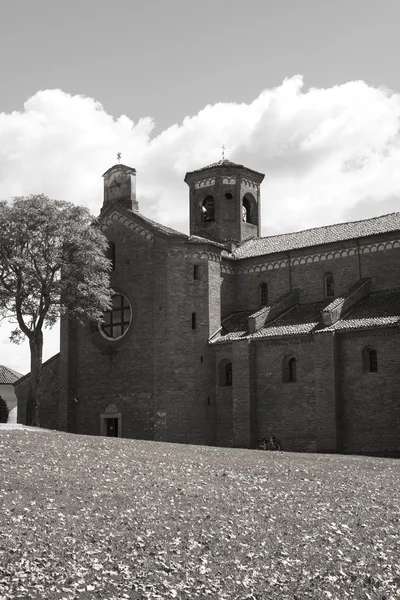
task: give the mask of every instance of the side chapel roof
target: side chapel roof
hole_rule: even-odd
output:
[[[323,326],[321,311],[330,303],[328,299],[324,301],[301,304],[297,304],[272,322],[261,328],[253,334],[248,332],[248,319],[255,311],[242,311],[233,313],[222,322],[221,336],[213,339],[212,343],[215,344],[234,341],[240,339],[251,339],[306,335],[314,333],[322,333],[326,331],[345,331],[396,326],[400,326],[400,289],[374,292],[367,296],[352,308],[334,324],[330,326]]]

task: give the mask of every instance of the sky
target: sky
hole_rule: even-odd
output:
[[[115,163],[117,151],[122,153],[122,162],[137,169],[137,186],[140,211],[148,217],[181,231],[188,232],[188,188],[183,181],[185,172],[221,159],[221,146],[226,146],[226,157],[267,174],[262,185],[262,236],[332,223],[373,217],[400,209],[400,72],[398,68],[400,7],[399,0],[247,0],[246,4],[237,0],[119,0],[118,4],[97,0],[71,0],[67,3],[44,0],[0,2],[0,199],[37,193],[87,206],[97,215],[102,205],[102,173]],[[8,338],[12,325],[3,322],[0,328],[0,362],[23,373],[29,371],[29,344],[12,345]],[[58,351],[58,329],[45,334],[44,359]]]

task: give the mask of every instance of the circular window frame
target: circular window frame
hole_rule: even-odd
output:
[[[115,337],[108,336],[103,330],[104,322],[98,323],[98,331],[102,338],[109,343],[117,342],[124,338],[130,330],[131,328],[133,317],[133,308],[131,303],[128,297],[124,294],[120,292],[117,292],[112,295],[112,299],[117,296],[119,296],[123,298],[125,302],[129,305],[129,312],[130,316],[129,319],[129,323],[122,335]],[[114,309],[117,310],[119,309]],[[104,311],[107,312],[109,311]]]

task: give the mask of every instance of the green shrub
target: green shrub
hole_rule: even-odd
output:
[[[0,396],[0,423],[7,423],[9,415],[9,409],[5,400]]]

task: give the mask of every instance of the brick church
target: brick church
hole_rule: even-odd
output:
[[[265,175],[226,159],[186,174],[185,181],[189,188],[190,236],[171,229],[142,216],[136,198],[136,170],[118,163],[104,173],[104,200],[98,223],[108,239],[112,264],[113,306],[100,326],[78,327],[64,317],[61,324],[60,353],[45,363],[43,374],[44,395],[41,407],[41,426],[72,432],[174,442],[253,448],[259,439],[275,435],[283,450],[302,451],[400,454],[400,212],[366,220],[265,237],[260,237],[260,185]],[[19,401],[19,421],[24,422],[29,374],[19,380],[15,388]]]

